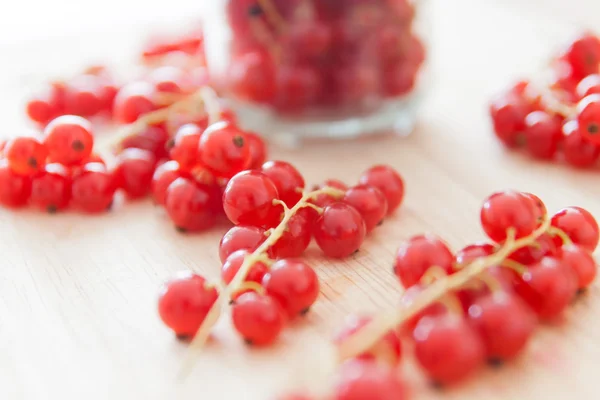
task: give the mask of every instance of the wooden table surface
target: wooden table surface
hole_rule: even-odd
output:
[[[330,333],[348,313],[381,310],[395,305],[402,291],[390,270],[394,252],[401,240],[422,232],[440,233],[455,249],[484,237],[477,221],[481,200],[493,191],[508,188],[530,191],[544,199],[551,210],[570,205],[584,206],[600,217],[598,171],[576,171],[563,165],[533,162],[523,156],[505,151],[492,136],[485,109],[490,94],[516,77],[533,73],[547,55],[580,26],[593,26],[600,16],[600,5],[594,0],[572,2],[499,0],[432,0],[433,49],[431,76],[432,86],[422,108],[417,130],[409,137],[311,145],[295,151],[272,149],[272,156],[294,162],[311,183],[335,176],[352,184],[363,169],[375,163],[388,163],[399,169],[406,180],[407,198],[400,211],[370,236],[358,255],[343,261],[324,260],[312,249],[308,256],[322,280],[322,295],[310,316],[288,329],[276,347],[260,351],[246,349],[225,322],[216,329],[216,338],[197,359],[196,367],[187,382],[176,381],[176,374],[186,350],[160,322],[156,312],[157,286],[178,270],[192,270],[214,279],[219,276],[218,242],[226,226],[198,235],[184,236],[175,232],[165,215],[148,202],[120,205],[110,214],[91,217],[70,213],[52,216],[28,211],[0,211],[0,399],[242,399],[268,400],[285,388],[322,386],[331,367]],[[500,400],[598,398],[597,380],[600,351],[600,297],[597,285],[568,311],[563,324],[541,327],[524,356],[499,370],[484,370],[466,384],[442,393],[431,390],[410,362],[405,369],[416,399],[459,399]],[[0,70],[0,103],[4,109],[1,130],[7,135],[19,134],[27,126],[21,112],[23,96],[51,77],[102,57],[115,64],[126,64],[132,57],[130,51],[153,18],[134,18],[135,6],[116,15],[118,2],[107,1],[106,18],[119,17],[114,25],[100,25],[102,13],[74,25],[33,14],[38,33],[3,13],[10,29],[21,27],[21,33],[10,37],[6,27],[0,43],[3,61]],[[52,3],[67,6],[64,0]]]

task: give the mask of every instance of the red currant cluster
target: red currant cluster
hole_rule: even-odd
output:
[[[596,165],[600,154],[600,38],[590,34],[584,34],[572,42],[566,50],[553,61],[551,82],[535,84],[528,81],[520,82],[494,99],[489,107],[496,135],[509,148],[524,148],[529,155],[541,159],[560,159],[573,166],[580,168],[587,168]]]
[[[233,94],[242,99],[270,105],[281,113],[298,113],[312,107],[348,107],[352,109],[365,108],[373,99],[393,98],[407,94],[414,86],[418,72],[425,57],[423,45],[412,31],[414,9],[411,0],[381,0],[365,2],[337,1],[230,0],[227,5],[228,20],[233,33],[232,56],[227,79]]]
[[[599,242],[599,225],[588,212],[578,207],[564,208],[549,219],[544,203],[532,194],[510,191],[492,194],[484,203],[480,216],[483,229],[491,242],[472,244],[453,254],[442,240],[432,235],[415,236],[401,245],[395,259],[393,270],[406,290],[401,301],[401,307],[376,316],[352,317],[334,340],[344,361],[338,372],[332,394],[321,398],[340,400],[401,400],[407,398],[406,386],[396,369],[404,355],[401,338],[410,343],[417,361],[429,378],[437,384],[448,385],[464,380],[483,365],[486,359],[495,363],[510,360],[522,353],[539,320],[544,321],[556,318],[571,304],[577,293],[590,285],[597,274],[597,266],[591,254]],[[299,395],[285,398],[310,400],[316,397]]]
[[[178,336],[193,337],[196,343],[203,344],[220,310],[219,297],[224,295],[232,300],[232,317],[234,327],[247,342],[257,345],[268,345],[277,339],[287,320],[306,313],[319,296],[319,284],[317,276],[313,269],[299,258],[307,248],[313,236],[325,255],[332,257],[344,257],[353,254],[361,245],[367,232],[371,230],[400,205],[404,192],[403,182],[397,172],[386,166],[375,166],[364,173],[356,186],[349,188],[337,181],[330,181],[311,192],[304,194],[305,180],[291,164],[280,161],[268,161],[258,169],[241,172],[229,180],[223,195],[223,207],[226,215],[236,226],[226,233],[221,241],[219,251],[223,263],[221,275],[224,287],[220,292],[198,275],[188,274],[178,277],[164,286],[159,302],[159,312],[162,319]]]

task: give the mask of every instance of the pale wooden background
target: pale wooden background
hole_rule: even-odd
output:
[[[273,149],[273,156],[294,162],[312,183],[332,176],[352,183],[362,170],[374,163],[390,163],[401,171],[407,182],[407,199],[399,214],[375,231],[357,256],[342,262],[318,259],[318,250],[309,255],[323,282],[322,298],[306,321],[290,328],[276,348],[260,351],[248,351],[224,324],[217,329],[217,338],[199,358],[191,378],[183,384],[174,378],[186,349],[161,324],[155,312],[157,286],[173,273],[186,268],[216,279],[219,270],[217,244],[226,227],[193,237],[177,234],[162,213],[147,202],[119,206],[112,214],[92,217],[71,214],[50,216],[30,211],[0,213],[0,399],[249,399],[266,400],[286,388],[302,386],[323,387],[330,366],[328,338],[332,330],[348,312],[380,310],[395,305],[402,291],[390,271],[394,251],[402,239],[427,231],[439,233],[456,248],[484,236],[478,226],[478,209],[483,198],[493,191],[510,187],[540,194],[552,211],[567,205],[583,205],[600,217],[598,171],[574,171],[564,166],[532,162],[525,157],[504,151],[492,136],[485,111],[488,95],[511,79],[535,71],[545,57],[580,26],[593,27],[600,18],[600,7],[596,1],[519,0],[432,0],[433,47],[432,88],[424,104],[417,132],[407,139],[381,138],[368,141],[313,145],[296,152]],[[47,2],[29,0],[0,7],[0,103],[3,108],[0,132],[4,135],[15,135],[27,128],[22,115],[22,97],[50,77],[66,73],[90,61],[109,60],[109,64],[126,65],[132,61],[131,51],[147,27],[189,20],[198,2],[170,0],[171,8],[134,1],[77,2],[66,0]],[[597,366],[600,361],[600,323],[595,320],[600,311],[597,285],[567,313],[564,324],[541,328],[526,355],[501,370],[486,370],[464,385],[441,394],[431,390],[410,364],[405,368],[416,399],[464,399],[499,400],[597,398]],[[69,7],[81,20],[60,14]]]

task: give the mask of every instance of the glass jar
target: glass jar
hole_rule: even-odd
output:
[[[216,86],[231,102],[243,126],[294,144],[307,137],[350,137],[371,133],[394,131],[406,135],[412,130],[418,98],[422,90],[422,76],[426,52],[424,40],[428,26],[422,14],[424,1],[406,0],[213,0],[205,19],[205,45],[211,78]]]

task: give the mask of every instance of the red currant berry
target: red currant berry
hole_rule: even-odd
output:
[[[250,165],[251,159],[250,149],[245,139],[245,133],[235,126],[226,122],[219,122],[211,125],[205,130],[200,139],[199,144],[199,161],[215,175],[219,177],[229,178],[238,173],[246,169]]]
[[[341,258],[349,256],[358,250],[362,244],[366,235],[366,228],[365,223],[359,212],[351,206],[344,203],[336,203],[325,207],[321,215],[315,224],[314,235],[316,242],[326,256],[330,257]]]
[[[291,218],[287,223],[287,227],[280,238],[277,241],[268,251],[269,256],[274,259],[291,258],[298,257],[302,255],[309,245],[312,237],[312,233],[315,222],[318,216],[315,210],[308,208],[300,208]]]
[[[127,196],[132,199],[146,196],[149,192],[151,188],[152,179],[155,169],[156,161],[152,153],[148,151],[139,149],[127,149],[119,155],[114,172],[118,187],[124,190]]]
[[[116,120],[121,123],[126,124],[133,123],[142,115],[153,111],[157,108],[152,98],[155,93],[155,88],[150,82],[135,82],[127,85],[120,89],[114,101],[113,113]]]
[[[300,61],[312,61],[321,57],[326,54],[332,43],[332,34],[331,29],[328,24],[317,21],[313,21],[306,23],[294,23],[289,28],[288,35],[286,42],[290,49],[293,49],[293,58]]]
[[[510,254],[508,258],[524,265],[529,265],[539,261],[546,256],[554,256],[557,252],[558,248],[553,237],[547,234],[544,234],[537,238],[534,244],[528,246],[522,247]]]
[[[412,336],[413,331],[421,319],[427,316],[435,316],[444,314],[448,312],[447,308],[441,302],[436,302],[425,308],[412,317],[403,322],[399,328],[399,332]],[[419,284],[406,288],[400,300],[400,308],[405,309],[411,306],[416,298],[425,290],[427,286]]]
[[[258,135],[254,133],[250,132],[246,132],[246,141],[250,150],[250,164],[248,169],[259,169],[266,160],[267,156],[267,152],[266,145],[262,138]]]
[[[176,278],[164,284],[160,291],[158,306],[159,315],[166,326],[173,330],[178,337],[190,338],[194,336],[200,327],[218,297],[217,289],[211,285],[201,276],[186,272],[178,275]]]
[[[597,265],[592,255],[585,249],[576,245],[568,245],[560,248],[558,252],[557,257],[564,266],[574,271],[578,282],[578,288],[581,289],[587,288],[594,280],[597,274]]]
[[[544,257],[543,259],[529,267],[527,271],[522,276],[516,287],[516,292],[524,299],[540,318],[545,319],[550,319],[559,315],[570,304],[576,293],[578,284],[575,272],[567,268],[559,259],[552,257]]]
[[[276,68],[274,63],[270,56],[267,52],[259,51],[251,51],[238,56],[230,63],[230,68],[228,72],[228,80],[235,95],[243,99],[258,102],[270,103],[274,99],[276,92]]]
[[[418,324],[414,331],[413,336],[415,343],[415,354],[418,361],[429,377],[439,384],[452,384],[465,378],[481,366],[485,359],[485,348],[480,337],[462,318],[449,314],[435,317],[425,317]]]
[[[34,178],[31,184],[31,192],[30,203],[42,210],[52,213],[66,208],[69,203],[71,196],[71,178],[66,168],[60,164],[47,164],[43,174]]]
[[[70,115],[66,115],[57,118],[50,123],[44,130],[44,143],[48,149],[50,159],[54,162],[60,163],[64,165],[71,165],[80,163],[91,155],[94,143],[94,139],[91,125],[89,121],[81,117]]]
[[[251,226],[233,226],[222,238],[219,245],[219,255],[221,262],[225,262],[228,257],[233,253],[239,250],[245,250],[252,252],[258,248],[267,238],[264,229]]]
[[[524,196],[528,198],[534,203],[536,212],[537,219],[540,223],[546,218],[547,214],[547,208],[544,202],[537,196],[533,194],[524,192],[521,192]]]
[[[48,153],[47,147],[36,139],[32,137],[17,137],[6,143],[4,150],[4,155],[14,173],[26,176],[31,176],[43,171]]]
[[[421,279],[431,267],[438,267],[450,274],[453,270],[453,265],[454,257],[447,244],[437,237],[432,235],[418,235],[401,244],[396,255],[394,267],[394,272],[405,288],[412,286],[420,282]]]
[[[494,99],[490,105],[490,113],[492,120],[495,134],[507,147],[517,147],[522,143],[521,136],[526,127],[525,123],[525,119],[530,111],[528,104],[519,96],[510,93],[504,94]]]
[[[302,261],[293,259],[285,259],[277,262],[271,266],[270,272],[265,275],[262,282],[267,294],[277,300],[290,318],[307,313],[316,300],[319,294],[319,281],[317,276],[313,269]]]
[[[282,331],[285,324],[286,318],[283,310],[277,301],[269,296],[263,296],[253,292],[249,292],[243,294],[236,299],[232,307],[232,316],[233,324],[236,330],[244,339],[248,344],[260,346],[265,346],[273,343],[279,336]]]
[[[82,75],[76,77],[69,82],[69,89],[66,96],[66,109],[70,114],[87,117],[97,114],[102,109],[102,100],[100,96],[101,89],[97,77],[89,75]]]
[[[578,114],[577,119],[580,131],[583,137],[596,144],[600,144],[600,94],[592,94],[582,99],[577,105],[577,112]]]
[[[186,175],[181,169],[177,161],[172,160],[165,163],[156,168],[153,175],[151,187],[154,200],[156,204],[163,205],[165,204],[167,190],[171,183],[177,179]]]
[[[375,227],[383,222],[383,218],[387,215],[387,200],[383,193],[378,189],[374,187],[366,185],[358,185],[349,189],[342,200],[343,202],[352,206],[359,212],[365,221],[367,232],[372,231]]]
[[[491,359],[507,360],[515,357],[522,351],[529,340],[536,325],[536,318],[531,310],[518,296],[502,292],[498,292],[475,300],[468,310],[469,321],[482,339],[486,349],[487,357]]]
[[[22,206],[26,204],[31,192],[31,178],[24,176],[15,174],[8,164],[6,160],[0,160],[0,203],[2,206],[14,208]]]
[[[220,204],[220,191],[218,187],[204,184],[184,178],[178,178],[170,184],[166,192],[165,207],[167,213],[177,228],[182,231],[199,231],[207,229],[211,227],[215,224]]]
[[[303,177],[295,167],[289,163],[282,161],[269,161],[262,165],[261,170],[262,173],[269,177],[276,187],[280,198],[287,206],[291,208],[299,201],[302,196],[302,191],[306,185]]]
[[[59,112],[54,104],[50,100],[49,96],[39,96],[29,100],[26,105],[26,112],[28,116],[31,120],[40,124],[45,124],[55,118]]]
[[[85,165],[77,175],[73,177],[72,188],[72,204],[77,208],[85,212],[96,213],[107,210],[112,204],[114,194],[117,188],[117,184],[114,175],[106,170],[105,165],[98,163],[90,163]]]
[[[372,186],[378,189],[383,193],[387,200],[388,208],[388,214],[390,214],[396,210],[400,205],[404,196],[404,184],[400,175],[392,167],[383,165],[373,167],[368,170],[360,177],[359,182],[360,184]]]
[[[488,237],[498,243],[503,242],[506,238],[509,229],[514,229],[516,238],[527,236],[533,232],[538,225],[536,206],[530,199],[519,192],[507,190],[493,194],[486,199],[481,209],[480,216],[482,226]]]
[[[296,65],[280,68],[277,75],[277,96],[275,100],[275,105],[278,111],[283,112],[297,112],[303,110],[312,104],[317,96],[321,84],[319,74],[317,69],[309,66]]]
[[[363,360],[376,360],[386,362],[393,366],[399,364],[402,353],[402,348],[400,340],[395,331],[389,331],[384,337],[369,350],[362,354],[356,357]],[[342,343],[360,330],[373,319],[368,316],[363,316],[351,315],[346,320],[342,329],[336,335],[333,342],[338,345]]]
[[[277,189],[274,183],[264,174],[258,171],[245,171],[236,175],[228,182],[223,195],[223,206],[226,214],[230,221],[237,225],[248,225],[269,228],[277,225],[280,220],[283,211],[281,205],[274,205],[273,201],[279,199]]]
[[[483,242],[481,243],[475,243],[467,246],[457,252],[455,256],[455,263],[458,270],[468,265],[473,262],[479,258],[487,257],[491,255],[496,251],[496,247],[492,244]]]
[[[171,158],[179,163],[181,169],[188,171],[195,167],[199,162],[198,146],[200,142],[201,137],[204,132],[202,128],[195,124],[187,124],[179,128],[174,138],[173,145],[170,150],[170,154]]]
[[[600,145],[587,140],[579,127],[577,120],[572,120],[567,122],[563,126],[563,132],[565,136],[562,147],[565,161],[571,165],[578,168],[587,168],[595,165],[600,155]]]
[[[571,67],[573,72],[574,76],[580,79],[588,75],[598,72],[600,61],[600,40],[594,35],[590,33],[584,33],[570,44],[570,46],[566,51],[564,57]]]
[[[402,400],[406,399],[406,389],[404,384],[400,379],[396,370],[387,366],[372,361],[358,360],[350,360],[342,365],[337,377],[333,396],[331,400]]]
[[[527,115],[525,122],[526,125],[524,133],[527,151],[534,157],[542,159],[552,159],[556,153],[560,143],[563,139],[562,126],[561,122],[558,118],[543,111],[535,111]]]
[[[582,99],[587,96],[593,94],[600,94],[600,74],[595,73],[588,76],[581,80],[577,86],[576,91],[579,99]]]
[[[245,258],[251,253],[247,250],[237,250],[228,256],[222,267],[221,272],[221,278],[225,284],[230,284],[241,267]],[[246,282],[253,282],[261,284],[265,275],[269,272],[269,267],[261,262],[256,262],[250,269],[245,279]]]
[[[596,248],[600,237],[598,224],[595,218],[585,209],[578,207],[567,207],[556,213],[552,218],[551,225],[565,232],[574,243],[582,247],[592,253]],[[555,237],[556,243],[560,246],[562,243],[559,237]]]
[[[126,138],[121,142],[121,146],[123,149],[132,148],[136,148],[149,151],[154,155],[157,160],[168,158],[169,155],[166,146],[169,139],[169,134],[163,124],[158,125],[150,125],[140,132]]]
[[[327,206],[338,202],[341,198],[337,198],[329,194],[323,193],[314,198],[309,201],[319,207],[324,208]],[[337,189],[344,192],[348,190],[348,186],[344,183],[338,180],[334,179],[329,179],[321,184],[313,186],[313,191],[321,189],[327,187]]]

